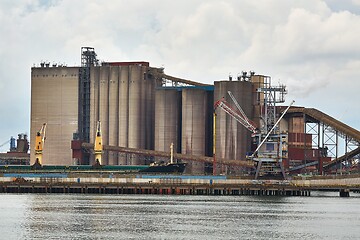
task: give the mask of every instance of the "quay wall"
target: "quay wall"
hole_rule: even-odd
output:
[[[303,180],[262,180],[240,179],[227,179],[226,176],[200,176],[166,175],[136,175],[129,177],[123,176],[119,177],[110,173],[102,174],[98,177],[90,176],[78,176],[80,177],[67,176],[71,174],[63,173],[52,173],[44,174],[34,173],[30,174],[12,173],[4,173],[2,177],[0,177],[0,184],[20,184],[24,185],[39,184],[63,184],[80,185],[78,186],[89,184],[112,185],[131,185],[139,187],[164,185],[172,187],[193,186],[197,187],[201,186],[216,187],[229,187],[233,188],[240,187],[246,187],[266,189],[281,189],[300,189],[323,190],[327,190],[344,188],[353,189],[360,189],[360,177],[339,179],[325,179]]]

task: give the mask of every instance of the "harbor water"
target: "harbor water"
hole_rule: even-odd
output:
[[[360,194],[351,193],[351,198],[340,198],[337,192],[312,192],[312,197],[283,197],[235,196],[141,195],[101,195],[79,194],[0,194],[0,239],[313,239],[360,239]]]

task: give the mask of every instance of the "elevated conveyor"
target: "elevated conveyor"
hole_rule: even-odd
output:
[[[355,156],[360,153],[360,132],[357,130],[322,112],[316,109],[312,108],[292,107],[287,113],[300,113],[305,114],[318,121],[330,127],[335,130],[340,134],[347,137],[348,141],[355,143],[358,147],[350,152],[349,152],[342,156],[335,159],[323,166],[325,170],[337,164]]]
[[[164,157],[170,159],[171,155],[170,152],[157,151],[153,150],[140,149],[132,148],[128,148],[116,146],[103,145],[103,149],[109,151],[120,152],[130,154],[136,154],[146,156]],[[184,154],[174,153],[174,158],[188,161],[192,161],[208,163],[213,163],[213,158],[211,157],[204,156],[200,156]],[[232,166],[239,166],[243,167],[254,168],[254,164],[253,161],[231,160],[218,159],[219,163],[222,164]],[[93,149],[94,144],[88,143],[82,143],[82,147],[89,150]]]
[[[190,85],[199,86],[212,86],[208,84],[205,84],[189,80],[179,78],[171,76],[164,74],[162,74],[161,77],[164,77],[162,78],[170,80],[174,82],[178,82]]]
[[[163,72],[163,69],[153,68],[150,67],[149,73],[159,80],[164,79],[171,81],[177,85],[177,83],[180,83],[193,86],[208,87],[213,85],[210,84],[206,84],[194,81],[176,77],[168,75]]]

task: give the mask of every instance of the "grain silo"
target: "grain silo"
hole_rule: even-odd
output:
[[[118,146],[128,147],[128,133],[129,117],[128,113],[129,109],[129,74],[128,67],[126,66],[119,66],[119,104],[118,127],[119,131],[118,138]],[[124,155],[119,155],[119,165],[126,165],[127,163],[127,156],[123,154]]]
[[[208,141],[207,137],[209,132],[209,103],[208,94],[206,90],[195,88],[184,88],[182,91],[182,137],[181,135],[182,143],[181,150],[183,154],[200,155],[205,156],[208,148],[207,145]],[[186,171],[195,174],[203,174],[205,170],[205,166],[204,163],[198,162],[189,162]]]
[[[112,146],[118,146],[119,126],[119,66],[114,66],[110,67],[109,80],[109,107],[108,105],[109,111],[108,136],[108,144]],[[118,153],[110,152],[108,155],[108,165],[118,165]]]
[[[181,108],[181,92],[176,89],[172,88],[169,89],[163,88],[156,90],[155,95],[155,150],[159,151],[163,151],[170,152],[170,144],[173,143],[174,145],[174,152],[180,152],[181,146],[181,128],[180,124]]]
[[[251,132],[239,123],[231,116],[220,109],[215,110],[217,114],[216,127],[216,154],[217,158],[236,160],[245,160],[246,155],[251,149]],[[252,119],[253,117],[252,83],[248,81],[215,81],[214,99],[215,101],[222,98],[234,109],[237,109],[233,101],[229,96],[228,91],[232,93],[248,118]]]
[[[91,73],[90,77],[92,82],[91,95],[90,134],[90,142],[93,142],[95,134],[95,125],[99,119],[102,123],[102,130],[103,144],[107,145],[146,149],[151,149],[154,145],[154,102],[155,80],[148,75],[149,64],[146,62],[111,62],[109,63],[103,63],[102,66],[95,66],[91,68]],[[123,164],[139,165],[145,163],[143,159],[132,155],[128,156],[112,152],[104,153],[103,159],[103,163],[112,165]]]
[[[73,137],[73,133],[77,131],[78,125],[78,81],[79,67],[66,67],[41,63],[41,67],[33,67],[31,70],[31,114],[30,149],[35,149],[35,133],[40,130],[43,123],[47,123],[46,140],[43,155],[43,164],[50,165],[69,165],[73,164],[71,152],[71,140]],[[34,152],[31,150],[31,165],[35,162]]]

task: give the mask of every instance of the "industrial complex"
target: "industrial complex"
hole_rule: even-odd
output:
[[[254,72],[242,72],[239,76],[217,81],[210,85],[166,75],[163,68],[151,67],[149,62],[99,62],[94,48],[84,46],[81,50],[81,66],[74,67],[45,63],[31,69],[31,116],[30,149],[35,149],[36,143],[35,138],[39,130],[46,123],[46,141],[43,151],[42,165],[91,165],[95,163],[93,148],[97,131],[97,125],[100,121],[103,148],[101,165],[147,165],[153,162],[169,161],[170,146],[173,146],[175,161],[186,163],[185,173],[199,175],[214,174],[238,175],[259,177],[274,174],[323,174],[333,172],[359,172],[360,132],[352,128],[316,109],[283,105],[287,91],[284,85],[274,86],[269,76],[259,75]],[[30,152],[30,164],[34,164],[36,160],[35,151]]]

